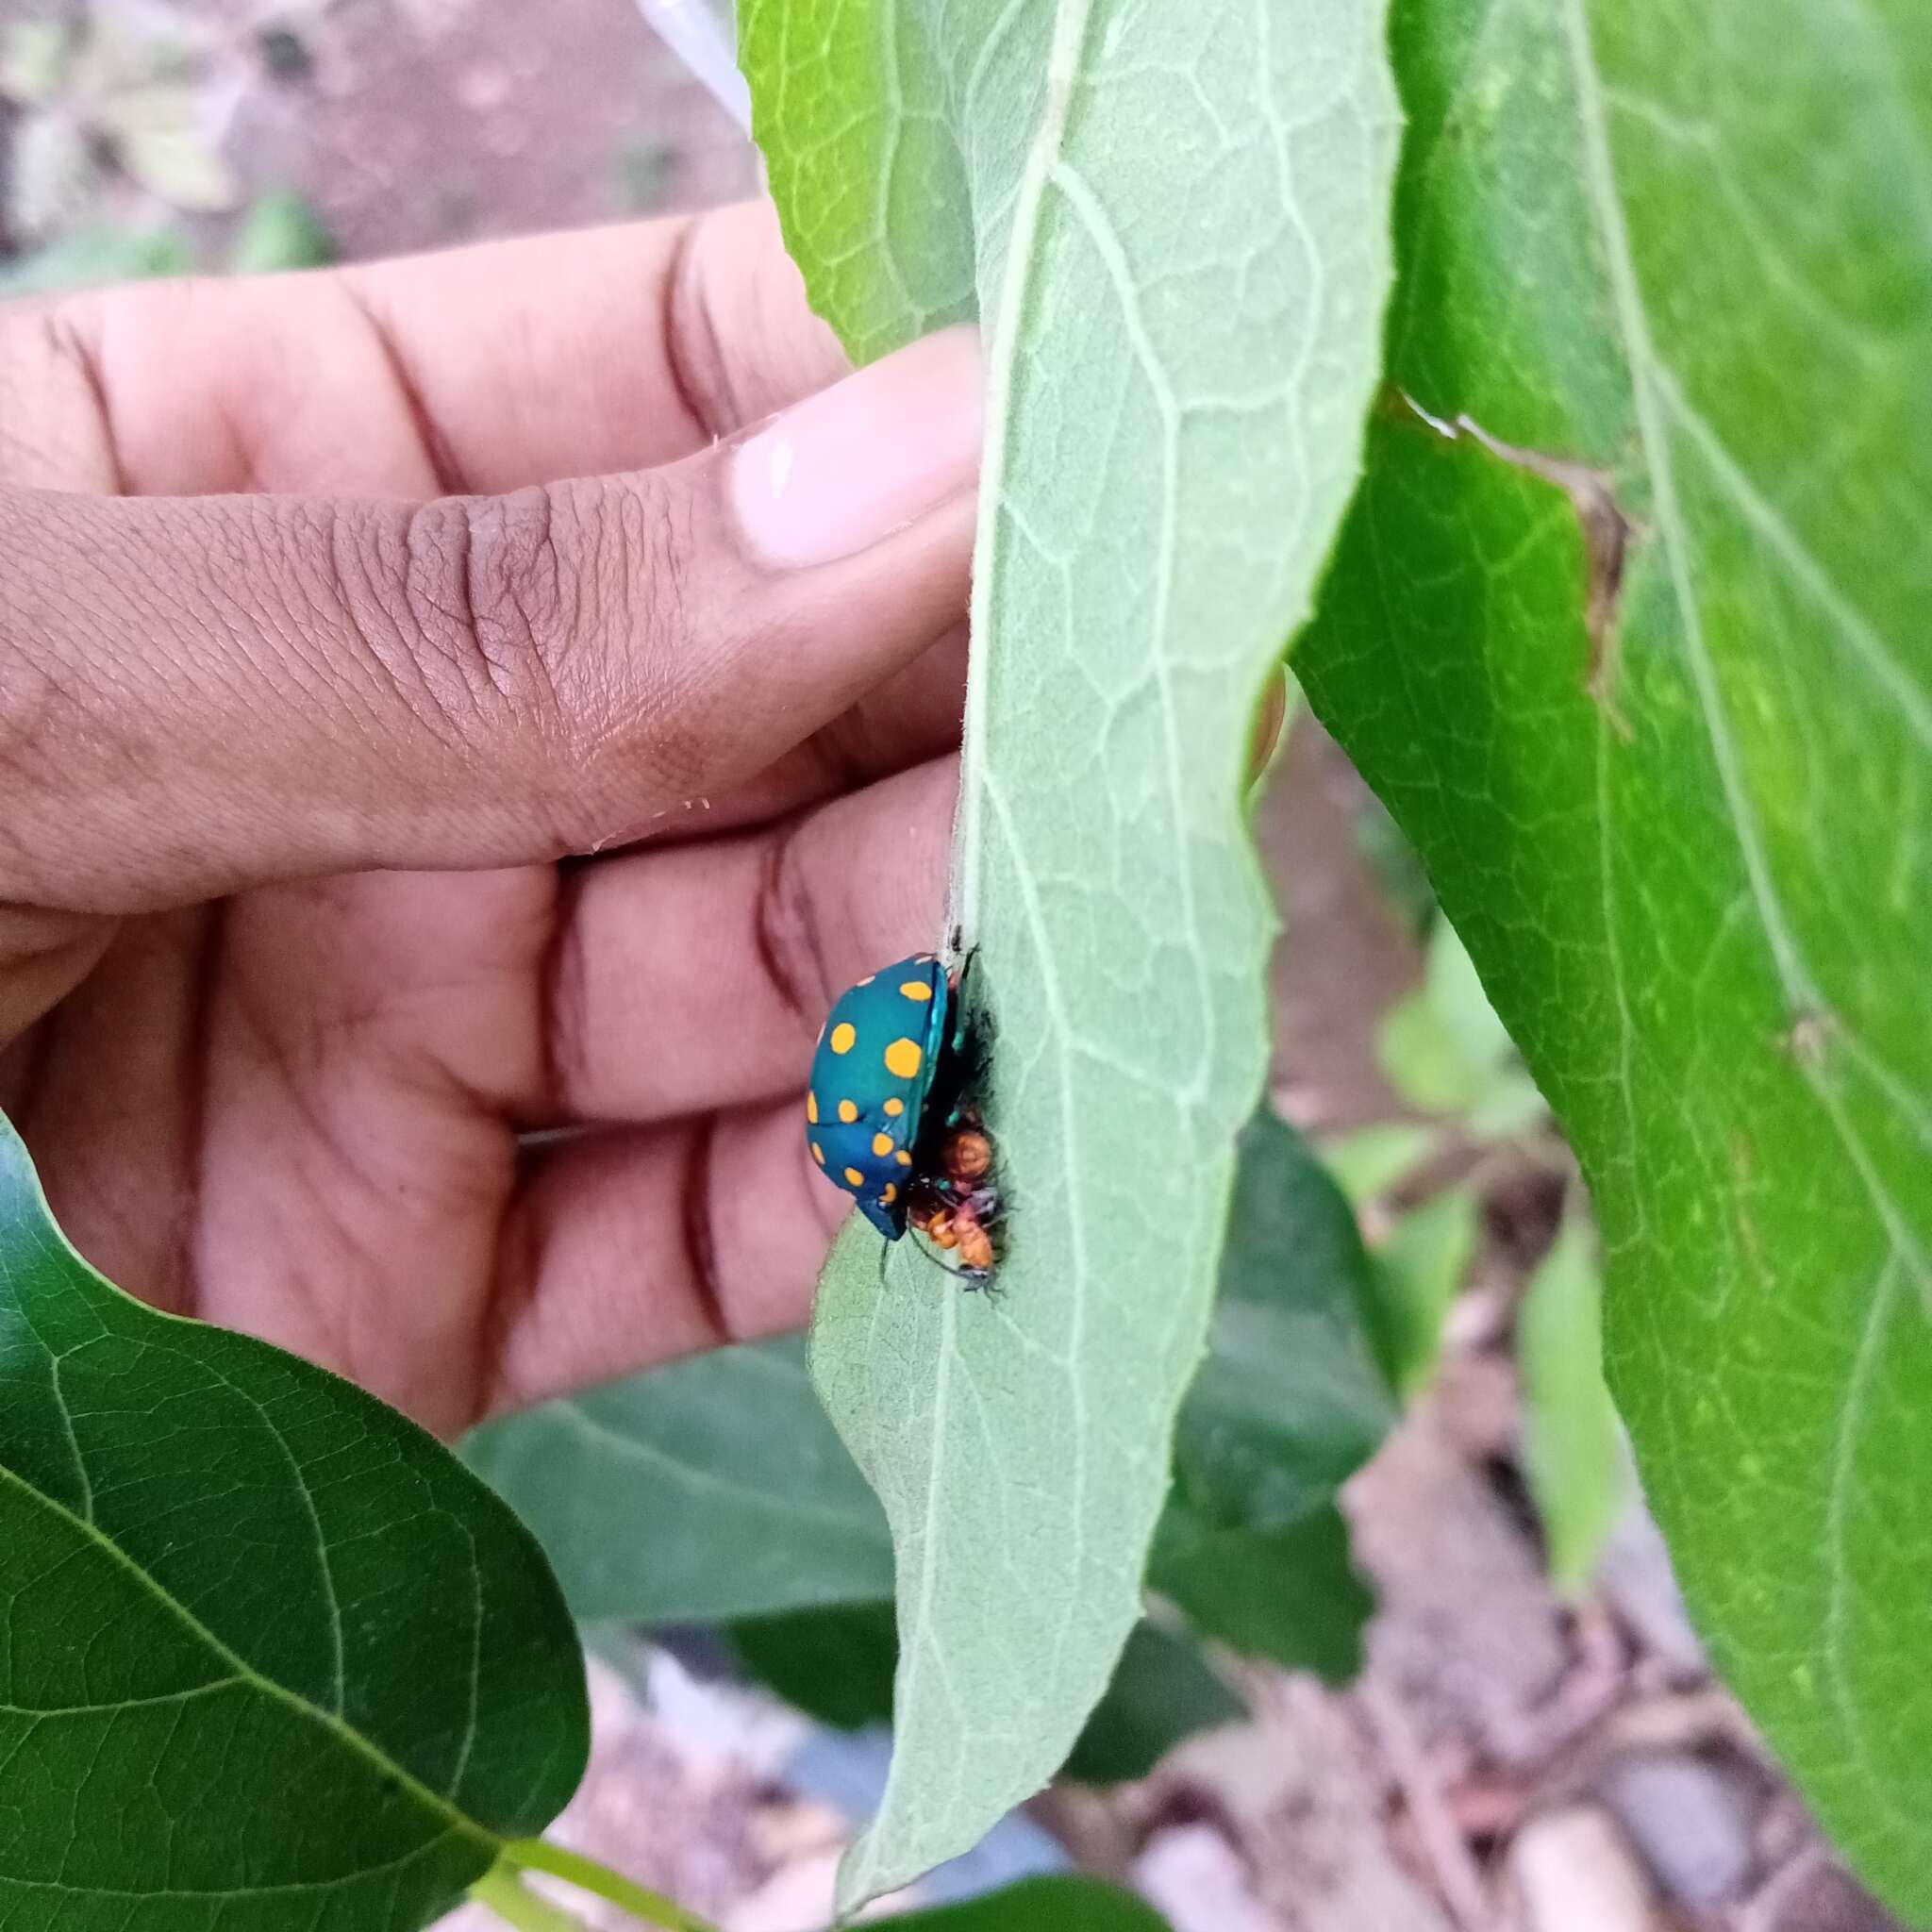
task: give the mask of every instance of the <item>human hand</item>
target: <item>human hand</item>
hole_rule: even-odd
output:
[[[845,381],[749,439],[714,444],[841,375],[840,351],[809,313],[767,209],[741,208],[697,220],[517,242],[321,275],[152,285],[0,311],[0,1102],[23,1132],[69,1237],[108,1275],[161,1307],[249,1331],[338,1369],[448,1435],[485,1414],[724,1340],[796,1325],[843,1202],[809,1170],[796,1111],[818,1024],[845,982],[935,938],[953,797],[980,408],[976,345],[952,331]]]

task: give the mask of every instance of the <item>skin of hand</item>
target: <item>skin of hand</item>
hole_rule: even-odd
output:
[[[345,1374],[447,1436],[484,1416],[692,1350],[796,1325],[846,1201],[809,1168],[798,1108],[818,1024],[844,984],[937,937],[953,800],[983,385],[973,334],[948,330],[854,375],[808,308],[767,208],[295,276],[146,285],[0,310],[0,1106],[21,1129],[69,1238],[111,1278],[159,1307],[256,1334]]]

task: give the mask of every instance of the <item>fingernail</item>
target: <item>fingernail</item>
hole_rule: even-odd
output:
[[[739,447],[733,455],[729,491],[748,544],[767,562],[783,567],[809,567],[852,556],[885,539],[971,485],[977,473],[983,426],[983,373],[976,330],[956,326],[917,341],[788,409]]]

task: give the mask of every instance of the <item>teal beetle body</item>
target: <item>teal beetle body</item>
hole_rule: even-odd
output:
[[[823,1030],[814,1055],[807,1101],[808,1141],[812,1158],[835,1183],[855,1196],[863,1214],[890,1241],[905,1233],[908,1190],[926,1097],[943,1052],[950,991],[946,972],[934,956],[915,955],[861,981],[839,998]]]

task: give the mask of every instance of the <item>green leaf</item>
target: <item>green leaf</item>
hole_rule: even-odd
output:
[[[1130,1635],[1104,1697],[1091,1714],[1060,1774],[1088,1783],[1116,1783],[1143,1777],[1171,1747],[1197,1730],[1238,1720],[1247,1710],[1186,1636],[1142,1621]],[[886,1601],[753,1619],[732,1625],[729,1638],[746,1668],[777,1695],[822,1722],[849,1731],[891,1721],[897,1646],[893,1606]]]
[[[1321,1158],[1345,1197],[1359,1208],[1373,1203],[1391,1191],[1415,1170],[1435,1147],[1439,1135],[1435,1128],[1402,1122],[1371,1124],[1323,1141]]]
[[[0,1923],[25,1926],[282,1932],[292,1924],[384,1932],[421,1926],[492,1865],[502,1837],[538,1831],[568,1799],[585,1762],[588,1721],[581,1660],[564,1606],[538,1548],[506,1509],[426,1434],[348,1384],[257,1341],[154,1312],[121,1293],[77,1257],[54,1226],[21,1141],[0,1118]]]
[[[1932,1923],[1932,1643],[1924,1609],[1932,1593],[1932,1032],[1925,1020],[1931,791],[1932,230],[1924,129],[1932,121],[1923,10],[1909,0],[1846,8],[1814,0],[1399,0],[1392,36],[1412,131],[1397,202],[1402,292],[1388,331],[1392,383],[1441,426],[1391,396],[1300,669],[1312,703],[1424,853],[1441,897],[1585,1166],[1606,1245],[1607,1366],[1652,1503],[1709,1651],[1866,1877],[1906,1916]]]
[[[1362,1663],[1362,1634],[1374,1602],[1351,1563],[1347,1524],[1334,1503],[1325,1504],[1286,1528],[1267,1530],[1224,1529],[1199,1517],[1176,1498],[1161,1518],[1150,1572],[1150,1586],[1174,1603],[1201,1632],[1246,1654],[1270,1659],[1287,1668],[1312,1671],[1330,1683],[1341,1684],[1357,1674]]]
[[[189,273],[193,263],[184,239],[166,231],[139,231],[99,226],[75,229],[46,247],[0,268],[0,295],[48,293],[128,280]]]
[[[1062,1777],[1095,1785],[1129,1782],[1146,1776],[1173,1747],[1197,1732],[1245,1719],[1248,1708],[1207,1662],[1198,1644],[1184,1634],[1143,1620],[1130,1633],[1107,1692],[1091,1714],[1061,1772]]]
[[[231,244],[227,263],[230,273],[244,274],[282,272],[325,266],[337,259],[338,251],[334,237],[309,205],[294,192],[278,188],[262,193],[251,204]]]
[[[1466,1133],[1476,1139],[1500,1139],[1520,1132],[1544,1117],[1544,1104],[1486,994],[1464,945],[1447,919],[1437,919],[1429,937],[1425,986],[1388,1013],[1379,1035],[1378,1053],[1383,1070],[1402,1097],[1420,1110],[1457,1115]]]
[[[1243,811],[1243,774],[1257,696],[1307,603],[1355,475],[1387,272],[1383,228],[1395,131],[1376,5],[1133,7],[1123,0],[905,6],[891,0],[748,0],[739,25],[759,136],[790,243],[816,304],[861,358],[976,310],[986,341],[990,396],[952,915],[976,962],[972,997],[995,1036],[986,1103],[1012,1204],[1000,1301],[966,1300],[903,1249],[880,1283],[876,1243],[861,1226],[841,1238],[821,1289],[812,1358],[823,1393],[893,1523],[902,1640],[897,1750],[879,1815],[850,1853],[839,1894],[848,1908],[962,1850],[1063,1760],[1137,1616],[1139,1574],[1167,1480],[1167,1437],[1205,1334],[1238,1134],[1265,1076],[1265,964],[1272,924]]]
[[[1381,1359],[1405,1402],[1415,1397],[1433,1376],[1440,1356],[1443,1325],[1450,1306],[1464,1284],[1475,1248],[1479,1216],[1478,1201],[1470,1187],[1459,1186],[1443,1190],[1399,1218],[1374,1256],[1379,1292],[1374,1331]]]
[[[1419,990],[1389,1009],[1377,1033],[1377,1061],[1392,1088],[1409,1107],[1430,1113],[1455,1114],[1466,1108],[1476,1079],[1449,1029],[1444,1025],[1425,990]]]
[[[897,1647],[893,1605],[887,1600],[776,1614],[737,1622],[727,1632],[730,1643],[747,1671],[779,1697],[818,1721],[845,1731],[890,1723]]]
[[[1264,1107],[1241,1132],[1235,1191],[1206,1359],[1188,1392],[1175,1434],[1175,1487],[1196,1515],[1225,1527],[1272,1528],[1287,1525],[1324,1504],[1378,1446],[1400,1414],[1369,1337],[1378,1288],[1352,1210],[1320,1161],[1293,1129]]]
[[[1601,1281],[1594,1255],[1594,1236],[1586,1215],[1569,1213],[1529,1284],[1516,1324],[1516,1354],[1524,1388],[1526,1474],[1544,1530],[1551,1578],[1563,1591],[1579,1592],[1591,1583],[1602,1547],[1632,1498],[1624,1436],[1602,1367]]]
[[[464,1457],[520,1513],[543,1543],[579,1619],[655,1623],[723,1621],[774,1610],[879,1599],[892,1589],[891,1550],[880,1507],[832,1429],[808,1383],[802,1340],[724,1349],[534,1409],[478,1430],[464,1443]]]
[[[1035,1877],[967,1902],[878,1921],[881,1924],[905,1928],[907,1932],[1169,1932],[1167,1920],[1134,1894],[1086,1877]]]
[[[1447,918],[1439,918],[1432,928],[1426,949],[1426,985],[1430,1005],[1465,1065],[1480,1074],[1516,1061],[1516,1049],[1486,993],[1463,942]]]

